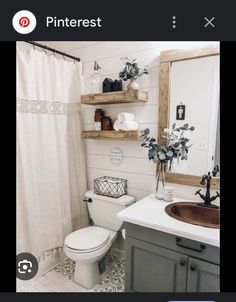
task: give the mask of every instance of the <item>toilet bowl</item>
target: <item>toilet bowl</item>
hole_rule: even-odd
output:
[[[99,260],[101,260],[110,248],[112,244],[116,238],[117,232],[100,227],[96,226],[92,226],[75,231],[65,238],[64,248],[65,253],[71,260],[75,261],[74,281],[81,286],[85,288],[90,289],[99,282],[99,265],[98,267]]]
[[[99,262],[105,255],[111,247],[117,236],[117,232],[121,229],[122,223],[116,217],[117,212],[131,204],[135,201],[134,197],[126,195],[122,196],[119,198],[113,198],[94,194],[92,190],[85,193],[85,197],[90,199],[88,206],[89,213],[95,225],[83,228],[73,232],[66,237],[64,243],[64,251],[68,258],[76,262],[75,263],[74,282],[87,289],[90,289],[100,282]]]

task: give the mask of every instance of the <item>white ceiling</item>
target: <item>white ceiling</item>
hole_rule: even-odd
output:
[[[56,49],[60,51],[66,52],[77,49],[93,45],[102,42],[90,41],[35,41],[41,44],[46,45],[49,47]]]

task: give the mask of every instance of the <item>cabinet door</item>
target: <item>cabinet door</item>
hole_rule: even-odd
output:
[[[188,257],[179,253],[142,241],[131,238],[127,236],[126,245],[126,277],[125,290],[128,291],[149,292],[153,291],[158,292],[182,292],[186,291],[187,277],[187,269]]]
[[[187,291],[190,292],[217,292],[220,290],[219,285],[219,266],[214,264],[192,258],[189,258],[188,274]]]

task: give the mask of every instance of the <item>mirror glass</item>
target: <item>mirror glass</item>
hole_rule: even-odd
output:
[[[177,128],[186,124],[190,126],[194,126],[195,130],[189,133],[188,136],[192,145],[189,149],[188,160],[180,160],[178,164],[175,159],[172,165],[171,171],[177,173],[194,175],[198,176],[204,174],[208,171],[212,171],[216,166],[220,167],[220,135],[219,130],[220,128],[219,121],[219,55],[210,56],[173,62],[171,66],[170,86],[169,121],[169,129],[175,122]],[[214,176],[219,176],[219,171]]]

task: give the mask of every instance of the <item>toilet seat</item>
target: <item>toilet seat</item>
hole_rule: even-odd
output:
[[[96,226],[90,226],[76,231],[68,235],[65,239],[65,246],[71,250],[78,253],[89,253],[100,249],[105,246],[108,242],[110,237],[110,232],[106,229]]]

